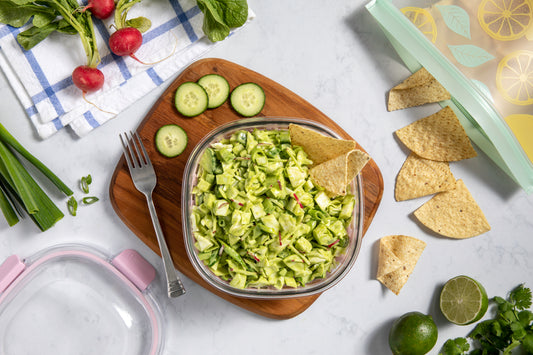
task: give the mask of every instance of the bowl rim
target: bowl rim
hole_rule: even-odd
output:
[[[191,152],[183,171],[181,200],[182,234],[187,255],[194,269],[207,284],[219,291],[235,297],[253,299],[286,299],[303,297],[318,294],[330,289],[342,280],[353,267],[360,251],[363,237],[364,211],[363,179],[359,173],[353,181],[357,182],[355,191],[357,207],[354,211],[356,219],[353,234],[357,236],[352,254],[346,257],[350,258],[342,270],[338,270],[339,264],[332,274],[328,273],[332,278],[322,278],[323,282],[317,282],[313,285],[296,288],[269,289],[261,288],[252,288],[240,289],[230,286],[228,282],[207,271],[207,267],[197,256],[194,245],[193,236],[190,232],[190,222],[189,218],[190,206],[189,189],[191,176],[196,174],[193,164],[197,161],[208,143],[219,135],[229,130],[233,132],[240,129],[245,129],[278,124],[283,125],[296,124],[316,130],[321,130],[335,138],[344,139],[331,128],[319,122],[303,118],[273,116],[269,117],[263,117],[243,118],[225,123],[208,132],[196,145]]]

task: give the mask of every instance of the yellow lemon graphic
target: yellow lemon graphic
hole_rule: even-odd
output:
[[[493,38],[497,40],[506,41],[514,40],[520,38],[526,34],[533,25],[533,4],[532,0],[483,0],[479,6],[478,11],[478,19],[481,26],[484,31]]]
[[[437,36],[437,29],[436,24],[431,14],[427,10],[417,7],[405,7],[400,10],[426,37],[431,40],[431,42],[435,43]]]
[[[505,120],[515,135],[518,141],[524,150],[530,160],[533,162],[533,115],[523,114],[514,114],[506,117],[505,116]]]
[[[517,105],[528,105],[533,104],[533,51],[519,50],[508,55],[501,60],[498,66],[496,76],[496,84],[499,91],[506,100]]]

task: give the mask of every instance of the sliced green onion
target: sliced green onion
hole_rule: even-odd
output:
[[[83,192],[87,194],[88,192],[89,194],[89,186],[92,182],[92,178],[90,174],[86,176],[81,178],[80,182],[80,186]]]
[[[13,148],[38,169],[55,185],[57,186],[60,191],[64,192],[67,196],[71,196],[74,192],[47,167],[43,163],[24,148],[7,130],[0,122],[0,141]]]
[[[73,197],[75,196],[71,196],[67,202],[68,212],[69,210],[70,215],[75,216],[76,216],[77,212],[77,209],[78,205],[77,200]]]
[[[94,196],[89,196],[91,197],[84,197],[82,200],[83,203],[87,205],[93,204],[94,203],[100,200],[98,198]]]

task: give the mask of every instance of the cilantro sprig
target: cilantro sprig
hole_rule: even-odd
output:
[[[533,312],[529,309],[532,304],[532,294],[530,289],[521,284],[509,292],[507,299],[496,296],[490,300],[497,305],[497,309],[495,318],[479,322],[473,330],[468,334],[466,338],[461,337],[447,340],[441,350],[440,354],[445,355],[460,355],[469,354],[473,355],[492,354],[501,354],[505,355],[510,354],[513,350],[521,347],[524,352],[528,354],[533,354]],[[469,352],[470,347],[467,338],[472,340],[473,349]]]

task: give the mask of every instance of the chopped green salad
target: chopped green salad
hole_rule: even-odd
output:
[[[207,148],[200,160],[197,183],[193,190],[195,204],[190,217],[199,257],[215,274],[237,288],[260,288],[270,286],[277,288],[303,286],[318,278],[325,278],[327,273],[337,267],[336,257],[343,254],[349,242],[348,227],[351,221],[356,198],[351,194],[330,198],[321,187],[314,185],[309,176],[308,170],[312,162],[301,147],[292,145],[288,130],[256,130],[252,132],[241,130]]]

